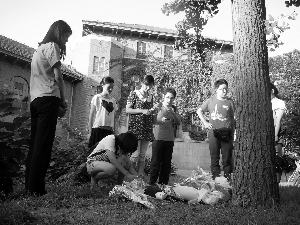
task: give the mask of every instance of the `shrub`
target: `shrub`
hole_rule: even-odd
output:
[[[13,104],[19,101],[15,96],[6,89],[0,89],[0,198],[2,199],[6,197],[9,193],[13,192],[13,186],[14,184],[13,179],[21,175],[20,171],[21,165],[24,162],[25,156],[29,148],[30,140],[30,118],[27,112],[19,117],[19,108],[14,107]]]
[[[52,155],[48,173],[48,179],[55,180],[69,180],[75,184],[88,182],[90,180],[90,176],[87,174],[85,164],[87,156],[90,154],[90,150],[88,147],[88,143],[86,137],[81,134],[76,128],[73,129],[68,126],[66,119],[59,119],[59,123],[61,124],[64,131],[69,133],[70,138],[65,144],[61,144],[62,137],[56,136],[53,147]]]

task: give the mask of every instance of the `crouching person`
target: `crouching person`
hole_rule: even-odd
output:
[[[138,141],[135,135],[131,132],[127,132],[116,135],[109,135],[102,139],[96,146],[92,153],[88,156],[87,161],[87,171],[91,176],[91,189],[95,188],[100,180],[112,177],[118,172],[118,184],[121,185],[126,177],[130,180],[137,178],[137,173],[134,169],[128,155],[136,151],[138,145]]]

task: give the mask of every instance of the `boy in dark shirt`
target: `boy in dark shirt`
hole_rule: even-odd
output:
[[[211,97],[207,99],[197,111],[197,113],[205,127],[205,128],[209,129],[208,134],[210,154],[211,156],[211,171],[214,178],[220,176],[221,171],[219,163],[220,157],[220,149],[222,153],[222,161],[224,173],[224,177],[230,179],[230,175],[232,172],[232,166],[231,164],[232,160],[233,140],[235,125],[235,121],[234,117],[235,107],[233,101],[227,97],[228,89],[228,83],[225,79],[222,79],[215,81],[214,86],[217,95]],[[227,136],[228,132],[228,136],[227,140],[220,138],[215,130],[219,129],[226,130],[225,135],[222,136]],[[206,121],[203,115],[204,112],[209,112],[209,122]]]
[[[157,107],[158,112],[155,116],[155,123],[154,132],[155,140],[152,145],[152,154],[150,170],[150,184],[155,184],[158,178],[159,178],[158,184],[168,184],[171,167],[171,163],[174,143],[174,131],[173,122],[176,125],[180,125],[180,120],[178,116],[174,111],[172,104],[176,96],[176,91],[172,88],[166,88],[163,97],[163,102],[158,104]]]

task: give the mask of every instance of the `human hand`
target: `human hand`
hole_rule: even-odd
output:
[[[64,117],[67,111],[67,108],[63,108],[62,106],[59,106],[58,111],[58,117],[60,117],[60,118]]]
[[[68,105],[66,100],[62,99],[61,98],[60,107],[64,108],[62,109],[67,109]]]
[[[138,176],[136,175],[131,174],[127,173],[126,177],[131,181],[138,178]]]
[[[205,121],[204,123],[204,127],[207,129],[212,129],[213,128],[212,124]]]
[[[171,122],[171,119],[170,119],[166,117],[162,117],[162,122]]]
[[[141,111],[143,112],[142,113],[145,115],[150,115],[151,113],[151,111],[150,110],[145,109]]]

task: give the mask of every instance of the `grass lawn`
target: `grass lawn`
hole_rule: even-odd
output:
[[[115,180],[107,180],[100,184],[98,189],[93,192],[90,191],[88,183],[80,186],[71,186],[66,183],[52,183],[47,185],[48,194],[41,197],[35,197],[25,196],[12,198],[0,205],[0,225],[10,224],[15,225],[28,224],[53,224],[57,225],[68,224],[110,224],[156,224],[160,225],[177,224],[219,224],[223,225],[232,224],[245,224],[249,225],[256,224],[290,224],[300,224],[300,188],[296,187],[280,187],[281,199],[281,205],[270,209],[261,208],[257,209],[250,208],[244,209],[232,206],[230,203],[220,203],[214,206],[199,204],[191,206],[184,202],[172,202],[157,200],[152,198],[148,199],[157,207],[154,211],[139,204],[135,204],[127,200],[107,197],[109,192],[115,185]],[[179,182],[183,180],[183,177],[177,176],[171,176],[171,182]],[[15,189],[15,194],[23,189],[23,185],[18,185]]]

